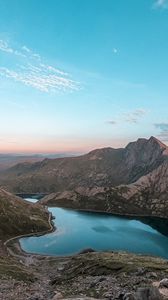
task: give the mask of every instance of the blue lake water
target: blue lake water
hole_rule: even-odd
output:
[[[55,218],[54,223],[55,223],[56,231],[52,233],[37,237],[29,237],[20,239],[22,249],[28,252],[42,254],[63,256],[77,253],[82,250],[88,248],[92,248],[99,251],[119,251],[119,250],[142,254],[148,254],[168,258],[168,237],[162,234],[152,227],[139,220],[126,218],[100,213],[83,212],[58,208],[49,208]],[[36,199],[26,199],[35,203]]]

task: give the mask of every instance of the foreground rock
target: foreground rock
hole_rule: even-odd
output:
[[[78,299],[85,299],[92,298],[97,299],[122,300],[126,299],[141,300],[159,300],[163,298],[154,298],[155,294],[160,296],[158,291],[159,285],[156,289],[155,281],[160,282],[163,278],[167,278],[168,272],[168,262],[162,259],[123,253],[114,253],[110,252],[98,253],[94,252],[85,254],[77,255],[73,257],[61,258],[51,257],[33,256],[32,263],[28,268],[22,265],[22,276],[15,278],[15,273],[4,273],[0,281],[0,299],[5,300],[35,300]],[[23,254],[20,251],[20,259]],[[23,276],[26,272],[28,276]],[[133,297],[140,297],[134,299]],[[168,299],[165,297],[162,299]]]
[[[168,288],[168,278],[165,278],[161,280],[159,284],[159,287],[162,288]]]
[[[161,300],[163,299],[158,289],[159,288],[153,287],[146,287],[142,288],[138,288],[138,290],[134,293],[127,293],[123,296],[123,300]]]

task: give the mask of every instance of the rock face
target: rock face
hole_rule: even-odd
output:
[[[108,188],[101,187],[84,189],[86,188],[78,188],[73,191],[67,191],[63,192],[53,193],[43,198],[40,202],[45,205],[65,207],[70,208],[87,210],[104,211],[109,213],[113,213],[127,215],[152,216],[161,217],[168,217],[168,162],[165,161],[156,169],[150,173],[142,177],[134,183],[127,185],[121,185],[116,187]]]
[[[128,151],[125,164],[130,166],[131,171],[129,176],[132,178],[139,177],[139,174],[145,173],[145,165],[149,172],[141,177],[136,181],[129,184],[123,184],[113,187],[93,187],[89,188],[79,187],[72,191],[72,190],[61,192],[53,193],[43,198],[41,202],[46,205],[67,207],[79,209],[87,209],[119,214],[136,215],[149,216],[168,217],[168,170],[167,147],[162,144],[153,138],[148,141],[138,140],[137,143],[130,144],[126,147]],[[138,156],[139,143],[141,145],[142,157]],[[135,172],[135,170],[139,170],[139,173]]]
[[[168,157],[168,148],[163,144],[153,137],[148,140],[144,139],[139,139],[135,142],[129,144],[123,149],[106,148],[94,150],[87,154],[78,157],[51,159],[46,159],[41,162],[33,163],[19,164],[5,171],[0,177],[0,184],[7,190],[17,193],[49,193],[75,189],[79,187],[89,188],[94,187],[110,187],[117,186],[121,184],[128,184],[136,181],[142,176],[147,174],[158,167]]]
[[[1,189],[0,190],[0,239],[6,239],[18,235],[42,231],[49,230],[50,228],[48,221],[49,216],[47,211],[41,206],[36,204],[32,204]]]

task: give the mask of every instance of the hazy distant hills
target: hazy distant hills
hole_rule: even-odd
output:
[[[5,171],[0,177],[0,184],[4,187],[13,192],[17,193],[21,192],[26,193],[46,193],[61,192],[69,190],[73,191],[78,188],[89,188],[89,189],[97,187],[110,188],[118,186],[122,184],[127,185],[137,181],[140,178],[156,169],[166,161],[168,156],[168,147],[152,136],[149,140],[145,139],[139,139],[135,142],[130,143],[124,148],[116,149],[110,148],[106,148],[94,150],[82,156],[51,159],[45,159],[41,161],[33,163],[20,163]]]
[[[23,163],[27,162],[32,163],[44,160],[46,158],[55,158],[69,156],[71,155],[66,153],[46,154],[36,154],[32,155],[16,154],[1,154],[0,152],[0,172],[1,172],[19,163]]]
[[[6,170],[6,169],[15,165],[18,163],[22,163],[26,161],[28,162],[32,162],[40,161],[44,159],[45,158],[39,155],[29,156],[23,155],[7,154],[0,154],[0,172]]]

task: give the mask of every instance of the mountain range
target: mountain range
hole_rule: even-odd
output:
[[[167,200],[168,192],[168,147],[153,136],[149,139],[142,138],[130,143],[124,148],[115,149],[111,148],[96,149],[87,154],[76,157],[71,157],[51,159],[45,159],[42,161],[34,163],[21,163],[5,171],[0,177],[0,184],[6,189],[15,193],[45,193],[48,195],[40,202],[44,204],[69,207],[74,208],[96,210],[124,214],[129,214],[163,216],[168,216],[168,204]]]
[[[69,154],[67,153],[49,153],[43,154],[39,153],[39,154],[28,155],[19,153],[13,154],[8,154],[0,153],[0,172],[1,172],[19,163],[23,163],[27,162],[32,163],[44,160],[46,158],[57,158],[69,156]],[[71,154],[74,155],[76,154]]]

